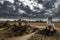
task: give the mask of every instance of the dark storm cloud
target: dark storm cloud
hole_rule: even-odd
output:
[[[58,12],[56,13],[53,11],[53,13],[51,13],[51,9],[55,7],[55,3],[57,4],[58,2],[56,3],[56,0],[49,0],[47,1],[47,0],[5,0],[5,1],[4,0],[0,1],[0,19],[2,17],[2,18],[19,18],[19,17],[22,17],[23,18],[26,17],[27,18],[30,17],[30,18],[46,18],[47,16],[52,15],[55,18],[56,17],[59,18],[60,12],[59,13]],[[48,13],[47,10],[48,10]],[[59,1],[59,0],[58,0]],[[56,10],[55,11],[56,11]],[[49,12],[50,12],[50,13]]]

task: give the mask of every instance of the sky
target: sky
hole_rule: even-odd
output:
[[[53,18],[60,18],[59,14],[60,15],[60,13],[58,13],[58,10],[59,10],[60,0],[56,0],[56,2],[54,2],[55,0],[53,1],[52,0],[42,0],[43,2],[40,1],[40,0],[19,0],[20,3],[19,4],[17,3],[18,4],[17,6],[16,5],[14,5],[14,0],[0,0],[0,2],[3,5],[3,4],[6,5],[4,4],[4,1],[8,1],[13,4],[12,5],[8,5],[9,8],[8,9],[4,9],[1,7],[3,11],[1,11],[0,15],[2,15],[2,16],[0,16],[0,18],[14,18],[14,19],[17,18],[21,16],[22,18],[27,18],[28,16],[29,18],[47,18],[48,16],[53,16]],[[10,10],[10,7],[12,7],[13,12]],[[16,10],[16,8],[18,8],[18,12],[14,10]],[[55,8],[49,8],[51,6]],[[6,12],[6,13],[2,13],[2,12]],[[48,5],[49,2],[51,3]],[[9,11],[6,11],[6,10],[9,10]],[[54,5],[53,2],[54,2]],[[23,5],[21,6],[21,5]],[[7,13],[7,12],[9,12]],[[50,1],[51,1],[51,2]],[[46,6],[47,5],[47,6]],[[18,8],[19,7],[19,8]],[[12,13],[11,12],[12,12]],[[14,13],[13,13],[14,12]],[[17,13],[16,12],[17,12]],[[1,14],[2,13],[2,14]],[[9,17],[10,16],[10,17]]]

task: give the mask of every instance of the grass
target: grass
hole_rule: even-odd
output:
[[[57,32],[59,31],[60,31],[60,30],[57,29],[57,31],[54,35],[47,36],[49,35],[45,36],[47,35],[42,35],[42,34],[38,32],[36,33],[29,39],[27,40],[60,40],[60,32]],[[48,32],[47,31],[47,33],[48,33]]]
[[[33,26],[46,26],[48,24],[44,22],[45,23],[40,22],[42,23],[38,22],[31,22],[30,25]],[[56,22],[54,23],[55,27],[60,27],[60,22]]]
[[[56,23],[54,23],[54,24],[56,28],[57,32],[59,35],[51,36],[50,37],[42,35],[38,33],[34,34],[30,39],[27,40],[60,40],[60,35],[59,37],[60,33],[60,23],[58,22]],[[39,23],[41,22],[30,22],[30,24],[33,28],[34,27],[40,26],[38,27],[42,26],[46,26],[46,23],[41,23],[43,22]],[[6,35],[7,37],[7,34],[3,34],[7,32],[7,30],[0,30],[0,40],[2,40],[3,37],[3,40]],[[1,24],[0,24],[1,26],[3,25]],[[5,26],[2,27],[5,28]],[[12,26],[8,25],[9,26],[11,26],[9,28]],[[0,29],[2,29],[1,27]]]
[[[60,40],[60,36],[51,37],[53,36],[50,37],[44,36],[40,34],[36,34],[29,39],[27,40]]]

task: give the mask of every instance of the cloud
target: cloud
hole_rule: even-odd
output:
[[[38,1],[30,0],[32,1],[28,0],[18,0],[22,2],[24,6],[28,6],[32,11],[36,11],[39,9],[36,10],[34,9],[37,8],[38,8],[42,10],[43,9],[44,9],[43,5],[38,3],[36,2]],[[40,11],[41,10],[39,10],[39,11]]]
[[[35,17],[35,18],[40,18],[40,17],[42,18],[48,15],[55,15],[55,13],[52,13],[52,11],[50,9],[53,9],[51,8],[49,9],[49,6],[52,6],[51,2],[50,5],[48,5],[46,4],[47,6],[44,6],[45,4],[44,3],[48,2],[49,3],[48,1],[45,0],[43,0],[44,1],[44,3],[42,2],[42,3],[38,3],[39,0],[19,0],[20,3],[17,4],[18,6],[17,6],[13,4],[13,6],[11,5],[11,7],[8,4],[9,8],[5,7],[6,9],[4,9],[2,8],[2,10],[6,10],[7,9],[7,11],[10,10],[10,8],[12,8],[11,10],[13,10],[13,11],[11,11],[11,12],[9,11],[10,12],[9,15],[12,15],[14,17],[13,15],[15,15],[16,16],[18,14],[20,16],[20,13],[22,17],[31,17],[31,18],[34,18]],[[59,0],[57,0],[57,2],[55,3],[55,8],[58,8],[57,10],[60,9],[58,8],[58,4],[60,4]],[[11,4],[14,3],[14,0],[5,0],[5,1],[8,1],[11,2]],[[18,9],[16,10],[16,8]],[[3,0],[2,3],[3,3]],[[51,1],[52,2],[52,1]],[[6,6],[6,5],[5,5]],[[19,6],[19,7],[18,7]],[[18,7],[18,8],[17,7]],[[48,8],[47,8],[48,7]],[[47,10],[48,9],[48,10]],[[15,11],[16,10],[16,11]],[[12,13],[11,13],[12,12]],[[57,15],[58,15],[58,14]]]
[[[5,2],[2,0],[0,0],[0,3],[3,4]]]
[[[14,3],[14,0],[6,0],[4,1],[10,1],[8,2]]]
[[[23,10],[19,9],[19,13],[21,14],[25,14],[27,13]]]

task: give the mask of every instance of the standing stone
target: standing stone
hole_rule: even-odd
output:
[[[48,17],[47,23],[48,25],[52,25],[52,17]]]
[[[52,31],[56,28],[55,27],[52,21],[52,17],[50,16],[49,15],[47,22],[47,28],[48,30]]]

